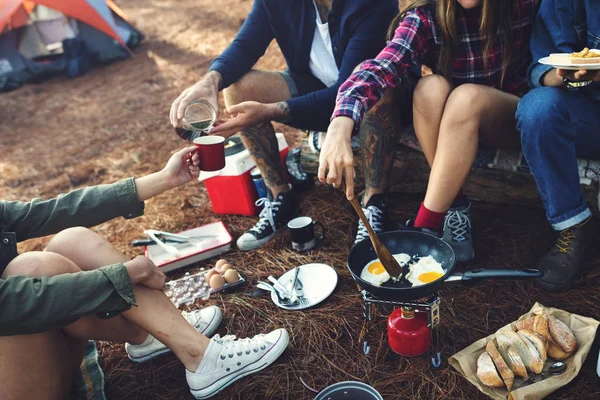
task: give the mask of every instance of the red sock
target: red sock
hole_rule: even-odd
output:
[[[418,213],[414,223],[414,227],[430,229],[440,233],[442,226],[446,212],[441,213],[432,211],[426,208],[422,202]]]

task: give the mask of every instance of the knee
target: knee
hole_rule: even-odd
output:
[[[560,119],[569,118],[565,114],[568,101],[565,97],[564,90],[552,87],[543,87],[532,90],[522,98],[519,102],[516,113],[517,127],[521,134],[522,142],[524,147],[528,146],[536,142],[544,142],[556,132],[553,127],[558,125]]]
[[[108,243],[102,237],[88,228],[80,227],[72,227],[64,230],[57,234],[51,239],[46,248],[45,251],[59,254],[67,258],[72,259],[73,255],[82,251],[88,252],[96,250],[106,245]]]
[[[462,84],[451,92],[447,100],[443,117],[446,123],[457,125],[461,125],[467,122],[480,121],[487,106],[484,94],[485,88],[476,84]],[[464,130],[465,133],[470,130]]]
[[[252,98],[252,93],[255,93],[256,89],[256,86],[251,77],[251,71],[241,77],[238,81],[235,82],[225,89],[223,90],[223,94],[226,105],[229,106],[241,103],[241,102],[251,100]]]
[[[2,276],[4,278],[7,276],[29,276],[33,277],[50,276],[58,275],[68,273],[80,272],[81,271],[75,264],[65,257],[59,254],[47,252],[28,252],[18,256],[9,263]]]
[[[431,110],[432,107],[443,108],[451,92],[452,87],[449,81],[441,75],[434,74],[423,77],[419,80],[415,88],[413,98],[413,107],[416,111],[423,110]]]

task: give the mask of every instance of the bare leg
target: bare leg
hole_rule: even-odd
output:
[[[415,132],[425,156],[430,166],[432,166],[437,148],[441,122],[445,106],[452,89],[450,82],[440,75],[429,75],[420,79],[417,84],[414,92],[413,101],[413,115]]]
[[[150,333],[174,352],[188,370],[196,371],[210,340],[200,333],[185,320],[179,311],[165,295],[162,291],[149,289],[141,286],[134,286],[134,292],[138,306],[123,313],[123,317],[129,322],[140,327],[144,331]],[[74,263],[61,255],[49,252],[30,252],[18,257],[9,264],[4,275],[47,276],[80,271]],[[107,326],[116,329],[111,320],[104,320],[93,317],[85,317],[62,329],[61,334],[74,341],[70,334],[74,331],[77,336],[84,332],[90,335],[84,339],[109,340],[115,340],[116,336],[122,335],[127,338],[128,332],[110,332]],[[20,335],[1,339],[0,354],[4,345],[12,340],[20,340]],[[4,357],[1,364],[4,365]]]
[[[289,186],[286,179],[285,170],[280,158],[277,139],[271,122],[264,122],[256,126],[250,127],[241,132],[240,135],[246,147],[250,152],[267,186],[275,198],[279,193],[289,191]],[[226,107],[246,101],[255,101],[263,103],[274,103],[288,100],[291,96],[285,79],[278,72],[268,71],[251,70],[238,81],[223,91]]]
[[[0,399],[7,400],[40,399],[58,400],[67,399],[72,380],[82,361],[84,348],[86,341],[69,338],[59,329],[41,334],[0,337]]]
[[[402,122],[395,109],[394,94],[393,90],[387,90],[383,98],[367,113],[360,127],[359,136],[364,167],[366,188],[363,198],[363,205],[367,204],[372,195],[384,193],[388,191],[392,172],[396,146]]]
[[[433,163],[426,196],[424,202],[425,207],[430,210],[442,213],[447,211],[464,183],[475,158],[479,141],[491,146],[499,148],[520,148],[519,134],[516,128],[515,114],[519,98],[513,95],[505,93],[493,88],[472,84],[464,84],[455,89],[450,95],[445,107],[440,127],[437,149]]]
[[[112,244],[96,233],[87,228],[79,227],[74,227],[62,231],[53,237],[44,251],[58,254],[72,261],[75,269],[67,272],[77,272],[81,270],[92,270],[107,265],[129,261],[127,257],[114,248]],[[113,318],[100,320],[94,316],[87,316],[80,319],[75,323],[64,329],[71,337],[94,340],[100,338],[107,341],[124,342],[135,344],[141,344],[146,338],[148,333],[129,321],[122,316],[117,316]],[[44,275],[57,275],[51,271],[46,270]]]

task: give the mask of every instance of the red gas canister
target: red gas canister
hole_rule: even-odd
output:
[[[404,356],[415,356],[423,354],[429,349],[431,341],[430,330],[426,313],[421,312],[415,313],[414,309],[407,307],[403,307],[393,311],[388,319],[388,340],[390,348],[395,352]]]

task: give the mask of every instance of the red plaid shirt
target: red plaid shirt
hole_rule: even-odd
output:
[[[442,39],[439,26],[436,21],[435,4],[414,9],[408,13],[397,29],[393,38],[374,60],[366,60],[357,72],[353,73],[339,89],[335,110],[332,117],[345,116],[353,119],[357,130],[365,112],[377,103],[382,97],[386,89],[398,86],[411,67],[423,65],[436,66]],[[485,37],[480,34],[481,13],[479,9],[465,10],[457,5],[457,29],[460,41],[453,71],[453,83],[457,85],[471,83],[500,88],[504,43],[502,35],[498,35],[489,53],[487,71],[484,65],[482,54],[485,44]],[[533,23],[541,0],[515,0],[515,9],[512,20],[513,38],[513,53],[511,62],[505,76],[502,90],[521,96],[527,89],[527,68],[531,61],[529,44]]]

